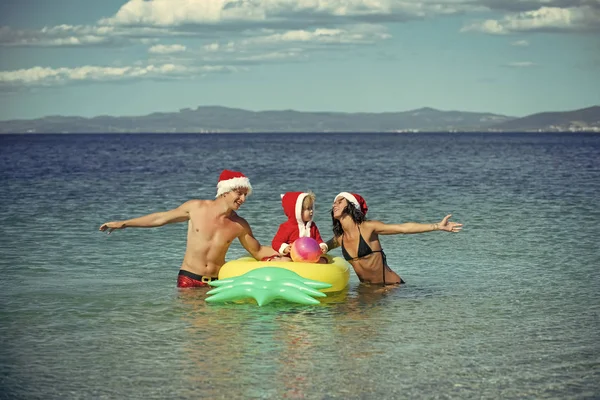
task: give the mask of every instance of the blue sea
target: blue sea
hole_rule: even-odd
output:
[[[588,134],[214,134],[0,135],[0,399],[397,399],[401,398],[512,399],[600,399],[600,135]],[[281,192],[313,190],[317,196],[315,221],[325,239],[331,237],[330,207],[337,192],[358,192],[368,201],[370,218],[388,222],[439,222],[448,212],[465,227],[459,234],[440,232],[380,237],[390,265],[408,284],[388,290],[360,284],[353,272],[348,290],[329,297],[316,307],[277,302],[261,307],[254,304],[206,304],[206,290],[177,290],[176,277],[185,249],[186,223],[151,229],[128,229],[108,235],[97,230],[101,223],[171,209],[192,198],[214,198],[218,176],[222,169],[240,170],[250,178],[255,191],[238,213],[248,220],[258,241],[268,245],[284,217],[280,202]],[[237,241],[228,252],[228,261],[247,254]]]

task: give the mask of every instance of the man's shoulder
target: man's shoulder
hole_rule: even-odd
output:
[[[247,221],[242,217],[234,211],[231,211],[230,218],[231,219],[235,221],[240,222],[247,223]]]
[[[232,211],[230,217],[229,215],[230,220],[236,223],[241,225],[245,229],[250,229],[250,226],[246,219],[237,214],[235,211]]]
[[[201,208],[206,207],[208,206],[214,202],[214,200],[193,199],[192,199],[184,203],[186,205],[191,208]]]

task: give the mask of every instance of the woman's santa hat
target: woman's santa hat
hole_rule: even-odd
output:
[[[367,204],[363,197],[355,193],[344,192],[340,192],[335,198],[342,197],[352,204],[365,215],[367,214],[368,208]]]
[[[248,178],[242,173],[237,171],[227,170],[223,170],[219,177],[219,180],[217,186],[217,193],[215,197],[218,197],[233,190],[240,188],[244,188],[248,189],[247,195],[250,195],[252,192],[252,187]]]

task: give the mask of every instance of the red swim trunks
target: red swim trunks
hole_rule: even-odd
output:
[[[186,288],[205,287],[209,286],[208,282],[219,279],[217,278],[202,276],[198,275],[185,270],[180,270],[178,274],[177,285],[178,288]]]

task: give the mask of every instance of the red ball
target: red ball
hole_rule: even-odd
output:
[[[318,262],[322,253],[321,249],[318,243],[315,239],[308,237],[301,237],[295,241],[292,245],[291,252],[290,252],[292,260],[295,262],[302,262],[313,263]]]

